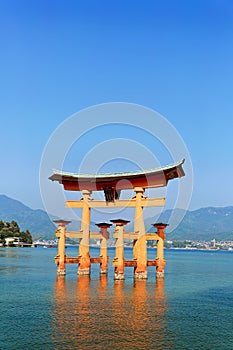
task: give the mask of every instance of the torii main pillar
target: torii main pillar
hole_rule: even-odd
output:
[[[144,190],[142,187],[135,187],[134,190],[136,194],[135,214],[134,227],[134,232],[138,234],[138,239],[134,241],[133,254],[134,258],[137,262],[137,266],[134,271],[134,275],[135,279],[146,279],[148,278],[147,273],[147,250],[146,235],[143,214],[143,210],[142,201]]]
[[[91,266],[89,250],[90,232],[90,208],[88,204],[88,202],[91,198],[90,196],[91,192],[87,190],[83,190],[82,192],[83,196],[81,200],[83,201],[82,213],[82,217],[81,230],[83,234],[79,247],[79,254],[80,260],[78,270],[77,274],[81,275],[89,275],[90,273],[90,266]]]

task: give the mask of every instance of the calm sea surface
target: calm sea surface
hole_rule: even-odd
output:
[[[126,268],[125,281],[113,282],[113,269],[110,262],[108,279],[104,276],[100,278],[98,265],[92,267],[91,278],[76,276],[77,265],[67,265],[67,274],[65,278],[56,278],[56,266],[53,261],[57,249],[29,248],[0,248],[0,278],[1,282],[0,305],[0,349],[93,349],[140,349],[183,349],[217,349],[222,350],[233,349],[233,252],[203,251],[182,251],[166,250],[167,267],[164,282],[155,281],[155,268],[149,267],[149,280],[133,282],[133,268]],[[67,249],[67,256],[76,256],[77,248],[71,247]],[[91,248],[91,256],[98,256],[98,248]],[[148,250],[149,258],[154,258],[155,254],[154,250]],[[133,252],[126,248],[126,256],[130,258]],[[114,249],[109,250],[110,259],[114,257]]]

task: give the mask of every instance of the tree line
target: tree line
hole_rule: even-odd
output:
[[[29,231],[28,230],[24,231],[20,231],[20,228],[17,222],[13,220],[11,222],[7,222],[0,220],[0,243],[3,245],[5,245],[6,241],[5,239],[11,237],[15,237],[19,238],[20,242],[29,243],[27,244],[32,244],[32,237]]]

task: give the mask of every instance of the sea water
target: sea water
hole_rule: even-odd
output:
[[[0,349],[24,350],[33,349],[124,349],[156,349],[161,350],[190,349],[233,350],[233,252],[215,251],[199,251],[165,250],[166,262],[164,281],[155,279],[155,267],[148,267],[148,281],[133,281],[133,268],[125,268],[125,281],[113,281],[113,268],[109,262],[109,277],[99,275],[99,265],[92,265],[90,279],[86,276],[77,276],[77,265],[67,265],[67,273],[65,277],[56,277],[56,266],[53,259],[56,254],[56,249],[31,248],[0,248],[0,278],[1,282],[0,305]],[[77,247],[67,247],[67,256],[77,256]],[[148,249],[148,257],[152,260],[155,256],[154,249]],[[91,248],[91,256],[98,256],[99,252],[98,248]],[[125,249],[126,258],[132,258],[132,250]],[[110,261],[114,256],[114,249],[109,249]]]

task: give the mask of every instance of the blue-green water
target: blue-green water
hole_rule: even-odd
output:
[[[220,350],[233,349],[233,252],[203,251],[166,251],[166,272],[164,283],[155,281],[155,268],[149,268],[149,280],[134,282],[132,268],[125,268],[125,281],[113,282],[113,270],[110,262],[108,278],[100,278],[98,265],[92,266],[91,278],[76,276],[77,265],[67,265],[67,274],[65,278],[57,278],[53,259],[57,249],[29,248],[0,248],[0,273],[1,283],[0,306],[1,313],[0,324],[0,349],[112,349],[175,349],[203,349]],[[76,256],[77,248],[67,248],[67,256]],[[91,256],[98,256],[98,249],[91,249]],[[154,258],[155,252],[149,249],[149,258]],[[126,255],[132,256],[131,249],[126,249]],[[114,250],[109,250],[110,260],[114,255]]]

